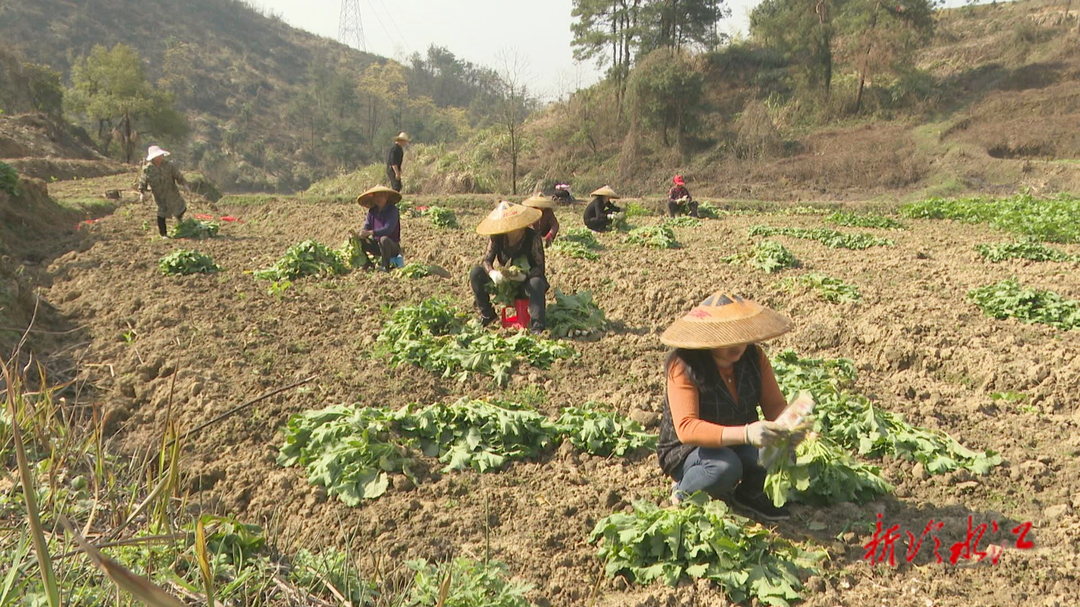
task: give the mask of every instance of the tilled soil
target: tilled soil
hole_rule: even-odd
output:
[[[825,579],[811,580],[806,605],[1080,605],[1079,435],[1080,333],[987,318],[965,298],[967,290],[1013,276],[1026,284],[1080,299],[1080,277],[1072,264],[1012,262],[993,264],[978,259],[972,245],[1007,240],[1008,236],[980,226],[914,220],[907,231],[863,230],[895,238],[896,246],[853,251],[827,249],[818,242],[778,237],[804,265],[774,276],[720,259],[753,246],[746,230],[753,225],[821,227],[821,217],[740,213],[676,231],[682,249],[655,251],[624,244],[618,234],[600,235],[605,248],[599,261],[574,260],[552,252],[547,260],[552,289],[593,291],[615,328],[601,338],[573,342],[581,357],[555,363],[550,370],[522,368],[504,390],[481,376],[461,384],[412,367],[391,369],[372,351],[388,308],[443,294],[472,310],[466,275],[485,249],[484,239],[470,230],[483,215],[479,208],[459,209],[460,230],[437,229],[421,218],[404,218],[405,260],[438,263],[456,278],[410,280],[368,271],[333,279],[302,279],[275,295],[249,272],[272,264],[290,244],[312,238],[336,247],[363,221],[358,206],[283,199],[264,204],[214,209],[243,220],[224,224],[218,239],[180,243],[156,238],[152,210],[131,204],[73,235],[72,251],[52,260],[45,295],[73,325],[85,327],[71,349],[105,414],[113,446],[140,459],[162,434],[170,403],[181,430],[193,427],[250,398],[312,375],[317,379],[192,435],[184,451],[188,499],[201,507],[272,527],[272,533],[308,547],[343,546],[347,536],[358,532],[363,549],[390,562],[463,554],[483,557],[486,547],[520,579],[536,585],[530,597],[544,605],[699,605],[727,605],[721,591],[707,583],[641,587],[606,578],[586,539],[596,521],[638,499],[665,501],[669,487],[652,454],[604,460],[561,448],[539,462],[515,463],[499,474],[441,473],[436,462],[418,487],[397,478],[387,496],[351,509],[306,483],[303,471],[275,464],[283,423],[294,413],[344,402],[393,406],[488,396],[537,399],[531,385],[543,389],[538,408],[552,416],[563,406],[596,399],[648,421],[662,408],[662,328],[717,288],[744,294],[790,315],[797,329],[767,345],[773,351],[791,347],[804,355],[853,358],[860,372],[858,387],[881,407],[904,414],[914,424],[945,430],[972,448],[1000,450],[1007,463],[981,478],[963,472],[931,477],[908,461],[882,463],[897,493],[874,503],[823,508],[793,505],[794,518],[775,529],[787,538],[813,541],[829,550]],[[904,558],[906,535],[897,545],[898,567],[870,566],[862,557],[878,516],[918,535],[930,519],[943,522],[941,555],[967,534],[969,515],[976,525],[997,520],[1001,532],[986,539],[1008,546],[999,564],[934,564],[928,542],[913,565]],[[808,291],[782,289],[778,278],[813,270],[827,273],[861,288],[860,304],[829,304]],[[208,253],[227,270],[219,275],[171,278],[157,271],[158,258],[180,246]],[[1016,550],[1011,528],[1031,520],[1034,549]],[[564,229],[580,226],[579,208],[559,210]],[[1027,395],[1023,406],[991,397],[1010,390]]]

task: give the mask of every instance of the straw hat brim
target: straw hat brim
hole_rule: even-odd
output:
[[[411,138],[407,135],[403,134],[399,134],[398,136],[395,136],[394,140],[395,142],[402,141],[407,142],[411,142]]]
[[[366,191],[358,196],[356,200],[359,204],[369,203],[374,204],[377,196],[386,196],[389,204],[395,204],[402,199],[402,195],[398,192],[390,188],[383,186],[376,186]]]
[[[614,190],[608,186],[604,186],[594,191],[589,195],[594,196],[602,196],[606,197],[610,199],[617,199],[622,198],[616,194]]]
[[[785,334],[793,328],[790,319],[767,308],[761,308],[757,313],[748,317],[730,320],[698,319],[688,315],[677,320],[664,331],[660,338],[662,343],[670,347],[692,349],[710,349],[764,341]]]
[[[534,196],[524,200],[521,204],[524,206],[537,209],[554,209],[555,206],[551,199],[541,196]]]
[[[528,207],[524,207],[522,212],[506,217],[495,219],[488,217],[481,221],[476,228],[476,232],[481,235],[490,236],[504,234],[519,229],[525,228],[530,226],[542,217],[542,212],[538,209]]]

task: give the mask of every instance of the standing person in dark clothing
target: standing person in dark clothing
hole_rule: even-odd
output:
[[[406,132],[402,132],[395,137],[394,142],[388,152],[386,174],[393,190],[401,193],[402,187],[402,167],[404,148],[411,140]]]
[[[757,343],[789,332],[792,324],[787,318],[752,301],[720,291],[714,294],[667,328],[661,336],[662,343],[675,349],[667,356],[665,400],[657,450],[659,462],[665,474],[673,478],[672,501],[677,504],[686,496],[702,490],[715,498],[728,500],[764,520],[773,521],[789,518],[788,509],[774,506],[763,490],[767,472],[759,462],[759,449],[791,431],[775,421],[787,406],[767,357]],[[791,434],[793,443],[801,440],[801,434]],[[759,422],[759,408],[765,419]]]
[[[619,197],[610,186],[604,186],[591,193],[592,199],[585,211],[583,219],[586,226],[594,231],[601,232],[608,230],[613,219],[612,215],[623,210],[610,201]]]
[[[369,255],[380,259],[380,269],[385,272],[389,272],[392,259],[401,255],[400,236],[400,213],[396,205],[401,199],[401,194],[394,190],[381,186],[376,186],[359,195],[356,202],[368,210],[363,229],[356,235],[362,240],[362,249]]]
[[[500,284],[513,278],[493,266],[497,260],[502,267],[516,265],[515,261],[525,258],[529,267],[527,273],[522,279],[519,295],[525,295],[529,300],[530,332],[539,333],[545,328],[545,298],[548,287],[545,271],[545,255],[543,241],[539,233],[529,227],[543,215],[539,210],[503,201],[477,226],[476,233],[490,237],[489,245],[480,265],[474,266],[470,273],[470,285],[484,325],[488,325],[496,321],[497,317],[486,288],[489,283]]]
[[[674,187],[669,191],[669,199],[667,206],[670,218],[684,212],[683,206],[685,203],[685,212],[692,217],[698,217],[698,206],[697,202],[693,200],[688,190],[685,186],[685,182],[682,176],[676,174],[673,178]]]
[[[167,237],[166,217],[175,217],[178,222],[182,221],[186,208],[186,204],[178,189],[178,185],[187,186],[186,182],[179,170],[166,159],[171,153],[153,144],[148,149],[145,165],[138,181],[137,188],[140,193],[139,200],[143,201],[146,190],[150,189],[157,205],[157,223],[160,236]]]
[[[522,202],[522,205],[528,207],[536,209],[542,212],[541,218],[531,225],[532,229],[539,233],[544,242],[545,247],[549,246],[557,235],[560,225],[558,220],[554,213],[554,202],[550,199],[538,193]]]

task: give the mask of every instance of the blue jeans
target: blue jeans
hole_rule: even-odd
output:
[[[677,483],[676,490],[687,495],[703,490],[715,498],[725,498],[731,495],[742,480],[745,489],[749,491],[760,492],[767,472],[758,462],[759,450],[751,445],[742,444],[730,447],[716,448],[698,447],[687,456],[675,479]],[[758,485],[753,487],[746,485]]]

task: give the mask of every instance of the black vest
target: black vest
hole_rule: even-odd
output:
[[[732,396],[730,391],[724,386],[722,377],[717,373],[713,382],[705,386],[697,385],[699,393],[699,418],[705,421],[725,426],[749,424],[759,420],[758,409],[761,393],[762,373],[760,365],[760,351],[756,345],[750,344],[743,355],[734,365],[734,373],[738,396],[738,403]],[[673,476],[686,458],[697,446],[682,444],[675,430],[665,387],[664,409],[661,422],[657,452],[661,467],[667,475]],[[673,353],[667,363],[674,364],[677,354]]]

